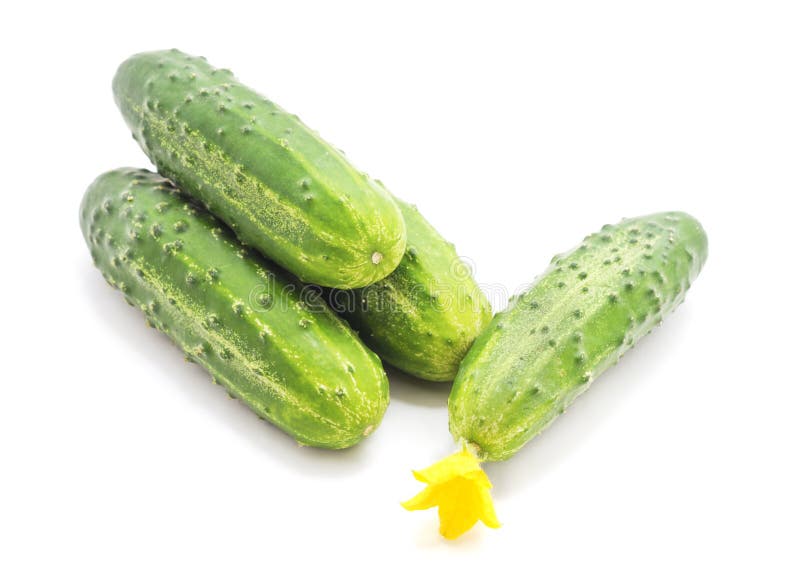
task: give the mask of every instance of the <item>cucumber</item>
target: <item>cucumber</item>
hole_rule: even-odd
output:
[[[469,268],[458,256],[453,245],[442,238],[415,207],[395,198],[404,218],[407,229],[407,247],[405,255],[398,267],[390,276],[365,288],[349,291],[334,291],[330,302],[360,334],[365,343],[386,361],[397,368],[414,376],[435,381],[450,381],[455,377],[459,364],[476,337],[491,319],[491,305],[471,276]]]
[[[236,240],[225,227],[183,197],[167,179],[143,170],[119,169],[100,175],[88,189],[80,208],[81,227],[95,263],[110,284],[123,292],[129,303],[142,309],[149,324],[167,334],[185,353],[187,358],[206,368],[217,382],[261,417],[277,425],[303,444],[331,448],[345,448],[360,441],[377,427],[388,404],[388,381],[378,358],[363,345],[352,330],[318,297],[304,295],[301,285]]]
[[[707,236],[699,223],[686,213],[670,212],[627,220],[588,236],[576,250],[554,258],[549,268],[528,291],[515,298],[506,311],[498,314],[475,342],[462,363],[449,398],[449,421],[452,435],[470,447],[481,460],[506,460],[546,427],[605,370],[612,365],[680,303],[707,258]]]
[[[115,99],[136,140],[160,172],[223,221],[245,242],[306,282],[346,289],[366,286],[387,276],[398,264],[405,250],[405,229],[402,216],[387,192],[347,162],[341,152],[328,145],[297,118],[234,79],[231,71],[213,68],[203,59],[172,50],[137,54],[122,63],[112,83]]]

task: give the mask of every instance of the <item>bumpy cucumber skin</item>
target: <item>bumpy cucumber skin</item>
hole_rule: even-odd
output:
[[[526,292],[514,299],[507,310],[496,315],[463,360],[449,399],[450,430],[454,437],[469,444],[483,460],[506,460],[551,423],[601,373],[619,360],[623,353],[661,322],[662,318],[680,304],[707,257],[707,236],[698,221],[683,212],[669,212],[626,220],[615,226],[605,226],[600,232],[588,236],[576,250],[555,257],[545,274]]]
[[[405,249],[405,229],[402,217],[387,191],[349,164],[341,153],[323,141],[297,118],[235,80],[231,71],[213,68],[203,59],[172,50],[137,54],[122,63],[112,83],[115,99],[136,140],[160,172],[232,228],[240,239],[307,282],[345,289],[366,286],[388,275],[398,264]]]
[[[470,275],[470,270],[457,255],[454,246],[445,240],[428,222],[415,207],[395,198],[404,218],[407,229],[407,248],[403,259],[396,270],[386,278],[365,288],[352,291],[334,291],[331,302],[360,334],[365,343],[386,361],[400,370],[420,378],[435,381],[451,381],[455,376],[461,361],[476,337],[491,320],[491,305]]]
[[[344,448],[359,442],[378,425],[388,404],[388,381],[378,358],[359,341],[355,333],[318,298],[303,297],[299,284],[251,250],[242,246],[223,225],[182,197],[169,181],[145,170],[121,169],[102,174],[87,190],[80,209],[81,228],[96,265],[110,284],[123,292],[129,303],[142,308],[150,325],[166,333],[185,353],[187,358],[205,367],[219,384],[263,418],[278,426],[303,444],[331,448]]]

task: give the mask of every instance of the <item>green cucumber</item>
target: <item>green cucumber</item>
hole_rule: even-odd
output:
[[[408,241],[405,255],[398,267],[390,276],[365,288],[349,291],[333,291],[331,303],[361,335],[366,344],[391,365],[414,376],[435,381],[451,381],[455,376],[459,365],[475,338],[491,319],[491,306],[471,276],[469,268],[458,256],[453,245],[444,239],[413,206],[396,199],[405,220]]]
[[[405,249],[405,229],[402,216],[387,192],[346,160],[342,153],[325,142],[297,118],[237,81],[228,70],[213,68],[203,59],[172,50],[137,54],[122,63],[112,83],[115,99],[136,140],[161,173],[232,228],[239,238],[306,282],[346,289],[366,286],[387,276],[398,265]]]
[[[497,315],[475,342],[462,363],[449,399],[450,430],[455,438],[469,445],[482,460],[506,460],[546,427],[605,370],[612,365],[680,303],[707,258],[707,236],[699,223],[686,213],[670,212],[626,220],[587,237],[577,249],[554,258],[548,270],[524,293],[512,300],[508,309]]]
[[[168,180],[144,170],[119,169],[101,175],[88,189],[80,208],[81,227],[95,263],[110,284],[122,291],[129,303],[142,308],[150,325],[166,333],[186,353],[186,357],[210,371],[215,381],[265,419],[278,426],[303,444],[340,449],[359,442],[377,427],[388,404],[388,381],[378,358],[362,344],[353,331],[318,297],[306,295],[300,284],[236,240],[227,228],[183,197]]]

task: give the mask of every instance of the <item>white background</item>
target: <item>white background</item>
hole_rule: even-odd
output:
[[[169,2],[14,4],[4,7],[1,38],[3,175],[0,441],[0,567],[368,567],[458,564],[545,567],[798,567],[800,560],[798,309],[798,191],[800,187],[800,22],[795,1],[633,1],[628,2],[424,3],[222,2],[169,7]],[[502,530],[479,527],[452,544],[438,537],[435,511],[407,513],[398,504],[422,488],[409,474],[454,450],[445,409],[448,387],[392,375],[392,401],[381,428],[363,444],[344,453],[302,448],[231,399],[109,288],[92,266],[76,220],[81,193],[97,174],[117,166],[148,166],[111,101],[110,83],[117,64],[134,52],[173,47],[203,55],[301,117],[355,162],[419,208],[474,263],[480,283],[514,291],[544,269],[553,254],[570,248],[604,223],[665,209],[687,210],[702,221],[710,237],[710,260],[681,308],[591,389],[552,428],[507,462],[488,465]]]

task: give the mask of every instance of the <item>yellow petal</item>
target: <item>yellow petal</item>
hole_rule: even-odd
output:
[[[462,478],[456,478],[448,483],[448,496],[439,503],[440,534],[449,539],[454,539],[466,532],[478,521],[481,511],[479,500],[475,487],[469,480]]]
[[[431,484],[436,484],[451,479],[455,476],[467,476],[476,471],[481,472],[479,462],[475,456],[464,447],[462,450],[420,471],[414,471],[415,478],[420,481]]]
[[[402,507],[410,511],[415,510],[421,510],[430,508],[436,506],[438,503],[436,492],[434,488],[430,487],[427,487],[409,500],[401,503]]]
[[[496,515],[491,495],[488,488],[481,488],[480,493],[481,507],[480,520],[488,527],[496,529],[500,527],[501,525]]]
[[[446,539],[454,539],[466,532],[479,520],[489,527],[494,528],[500,527],[493,505],[490,492],[491,484],[477,459],[465,446],[462,450],[420,471],[414,471],[414,478],[429,485],[413,498],[403,503],[403,507],[409,510],[425,509],[438,506],[440,523],[440,532]]]

